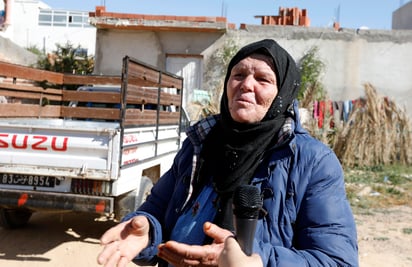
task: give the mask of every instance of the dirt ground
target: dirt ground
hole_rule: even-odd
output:
[[[0,267],[46,267],[50,266],[61,267],[85,266],[90,267],[97,266],[96,257],[100,250],[98,239],[103,232],[114,224],[110,221],[99,221],[94,215],[70,213],[35,213],[31,219],[29,225],[25,228],[11,231],[0,228]],[[390,266],[403,267],[412,266],[412,207],[401,206],[388,209],[372,211],[367,215],[355,215],[358,229],[360,267],[383,267]],[[132,262],[129,266],[135,266]]]
[[[412,266],[412,207],[406,206],[401,206],[383,210],[373,210],[370,215],[355,215],[358,233],[359,257],[361,267],[385,267],[387,266],[408,267]]]

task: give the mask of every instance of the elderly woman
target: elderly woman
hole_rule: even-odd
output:
[[[98,263],[107,266],[124,266],[130,261],[145,265],[158,263],[159,266],[217,266],[226,238],[234,232],[232,202],[233,193],[238,186],[249,184],[259,188],[263,199],[263,207],[254,236],[253,257],[259,256],[264,266],[358,266],[356,227],[351,210],[346,198],[342,168],[333,151],[309,135],[300,125],[296,97],[299,86],[300,74],[292,57],[273,40],[265,39],[248,45],[239,50],[229,64],[224,86],[220,114],[209,117],[192,126],[187,133],[188,137],[175,159],[173,166],[156,184],[146,202],[135,212],[125,217],[122,223],[108,230],[100,239],[104,248],[98,257]]]

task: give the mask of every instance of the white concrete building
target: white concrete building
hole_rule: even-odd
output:
[[[62,10],[54,9],[43,2],[38,0],[5,0],[0,3],[0,10],[4,10],[0,14],[0,23],[2,22],[0,29],[0,36],[7,38],[18,45],[25,48],[31,47],[35,47],[47,53],[56,49],[56,44],[65,45],[68,41],[75,46],[79,45],[83,48],[87,49],[88,55],[94,55],[95,51],[96,33],[95,27],[91,26],[89,22],[89,11]]]

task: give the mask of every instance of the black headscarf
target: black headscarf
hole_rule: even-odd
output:
[[[215,219],[215,223],[229,230],[233,230],[232,213],[232,194],[237,186],[249,183],[265,151],[275,143],[279,132],[287,117],[287,109],[292,103],[297,94],[300,80],[300,75],[295,62],[288,52],[271,39],[265,39],[248,45],[239,50],[229,63],[225,80],[220,110],[221,118],[206,138],[201,155],[202,167],[199,171],[200,176],[207,177],[211,175],[213,179],[213,183],[220,198],[220,210]],[[267,55],[273,60],[277,81],[278,93],[261,122],[254,123],[240,123],[233,120],[230,114],[227,95],[227,84],[233,67],[243,59],[255,53]]]

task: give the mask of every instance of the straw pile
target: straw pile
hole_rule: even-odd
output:
[[[408,165],[412,163],[412,143],[410,123],[405,111],[398,108],[394,102],[385,97],[379,96],[374,87],[370,84],[365,84],[365,100],[355,105],[348,122],[344,123],[341,128],[336,129],[334,138],[327,140],[344,166],[348,167],[363,166],[373,166],[395,164]]]

